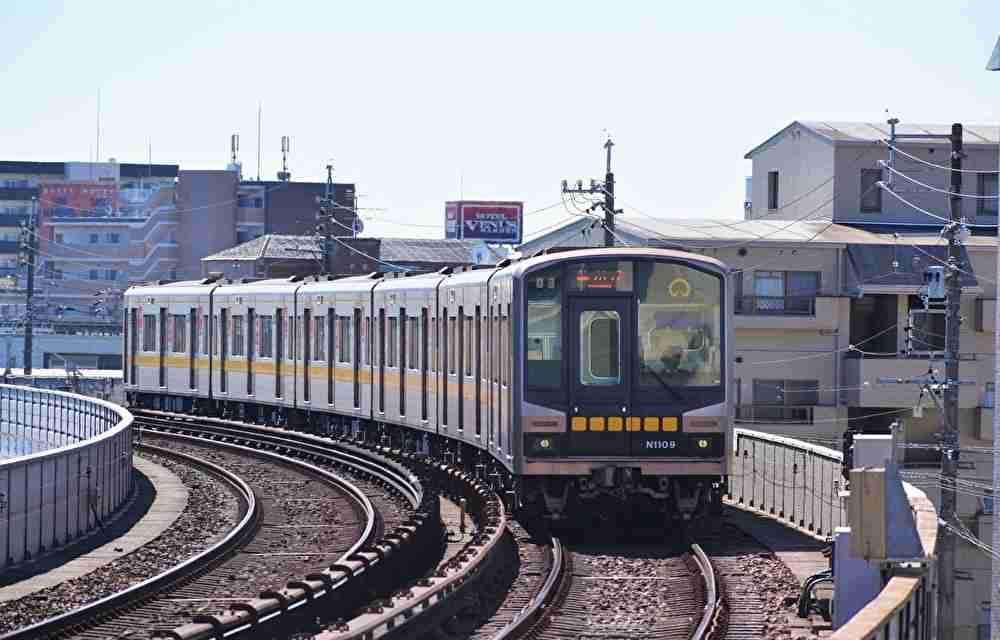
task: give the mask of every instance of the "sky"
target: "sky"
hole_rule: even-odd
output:
[[[143,163],[151,146],[153,162],[179,164],[182,169],[223,169],[229,160],[229,135],[239,132],[244,175],[257,176],[257,112],[262,104],[261,178],[273,180],[281,165],[280,136],[290,136],[293,180],[323,180],[332,160],[336,181],[357,183],[368,235],[442,237],[445,201],[457,198],[523,200],[527,212],[560,203],[560,181],[603,177],[605,136],[613,136],[617,200],[627,216],[643,214],[663,218],[740,218],[749,163],[743,154],[794,120],[885,120],[887,108],[904,122],[993,123],[1000,119],[1000,74],[983,70],[1000,32],[1000,2],[940,0],[705,2],[491,2],[219,2],[178,0],[167,4],[58,2],[7,0],[0,32],[4,97],[0,120],[0,159],[89,161],[96,153],[98,93],[100,97],[100,158]],[[527,234],[571,216],[561,204],[525,218]]]

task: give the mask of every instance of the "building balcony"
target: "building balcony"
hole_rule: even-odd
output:
[[[814,406],[746,405],[736,406],[735,419],[736,424],[791,424],[812,425],[814,418]]]
[[[811,297],[787,297],[741,296],[736,299],[734,325],[736,329],[820,330],[832,330],[838,328],[837,298],[825,296]]]
[[[918,380],[927,376],[930,360],[922,358],[899,357],[844,357],[844,401],[849,407],[904,408],[916,406],[922,386],[919,382],[895,382],[895,380]],[[959,390],[959,408],[975,408],[980,404],[979,387],[972,385],[960,385]],[[937,359],[934,364],[938,379],[943,379],[943,363]],[[969,371],[970,367],[963,367],[960,362],[960,380],[970,379],[969,374],[962,376],[962,369]],[[933,400],[924,395],[923,406],[933,406]]]

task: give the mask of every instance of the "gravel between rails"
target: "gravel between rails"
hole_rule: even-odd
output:
[[[143,457],[169,469],[178,476],[189,492],[187,504],[172,526],[147,544],[83,576],[69,580],[58,585],[0,605],[0,633],[6,633],[92,602],[150,578],[193,555],[215,542],[237,523],[237,500],[229,489],[213,476],[172,459],[145,452]]]

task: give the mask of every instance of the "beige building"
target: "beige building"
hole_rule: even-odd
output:
[[[890,149],[884,143],[891,135],[890,126],[886,123],[795,121],[746,154],[745,158],[752,161],[751,206],[747,208],[746,218],[775,220],[824,219],[855,226],[890,228],[902,234],[940,228],[942,221],[905,204],[904,200],[935,215],[948,215],[948,196],[940,191],[950,189],[950,173],[931,165],[948,165],[950,161],[950,142],[945,139],[908,139],[901,136],[893,146],[898,149],[894,165],[898,174],[883,168],[878,161],[889,161]],[[1000,129],[996,126],[964,125],[963,138],[963,170],[996,171]],[[968,199],[964,201],[963,213],[971,224],[995,229],[997,224],[997,199]],[[976,195],[997,195],[997,173],[965,173],[961,192]],[[950,134],[951,124],[900,124],[896,126],[897,135]],[[879,180],[892,182],[894,196],[874,186]]]
[[[922,377],[930,370],[943,377],[943,361],[931,357],[943,342],[943,315],[925,312],[919,296],[924,267],[942,263],[946,250],[937,234],[899,236],[822,221],[659,221],[627,214],[618,217],[616,232],[621,244],[658,246],[693,251],[721,259],[733,269],[733,283],[736,288],[734,373],[737,426],[811,440],[840,450],[844,430],[883,432],[897,419],[903,426],[908,447],[899,452],[912,481],[937,501],[939,453],[934,447],[940,412],[920,384],[889,381]],[[964,247],[969,263],[963,278],[961,353],[960,429],[962,446],[971,449],[962,459],[961,478],[988,485],[991,481],[991,456],[979,450],[992,448],[995,305],[996,238],[973,236]],[[964,577],[956,584],[961,638],[975,638],[982,603],[989,600],[989,557],[960,541],[958,566]],[[549,247],[598,246],[604,241],[600,223],[585,217],[520,246],[526,256]],[[990,505],[971,490],[960,494],[959,515],[967,527],[989,544]]]

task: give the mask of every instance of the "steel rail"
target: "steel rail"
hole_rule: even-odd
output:
[[[414,509],[420,504],[423,492],[419,478],[403,466],[391,461],[373,460],[360,448],[316,436],[263,426],[214,418],[196,418],[183,414],[175,414],[145,410],[133,410],[137,422],[164,429],[202,433],[211,432],[220,437],[242,440],[254,440],[288,450],[298,450],[310,456],[325,458],[386,483],[408,500]]]
[[[711,626],[715,619],[718,611],[719,597],[714,569],[709,558],[698,544],[692,544],[691,547],[693,556],[698,566],[705,584],[706,602],[700,622],[691,637],[692,640],[704,640],[710,636]]]
[[[213,463],[182,453],[150,445],[136,444],[136,448],[143,448],[164,456],[182,460],[186,464],[199,467],[220,478],[233,489],[241,503],[243,515],[239,523],[219,541],[184,561],[159,574],[132,586],[81,607],[16,630],[0,636],[0,640],[35,640],[56,635],[72,627],[87,625],[92,620],[105,617],[112,611],[133,607],[152,598],[180,582],[196,577],[213,568],[233,550],[239,547],[256,531],[260,518],[260,506],[249,484],[233,473]]]
[[[519,613],[506,626],[499,630],[492,636],[490,640],[507,640],[525,635],[547,612],[550,606],[562,588],[566,577],[568,555],[558,538],[553,536],[551,549],[552,563],[545,581],[539,591]]]

